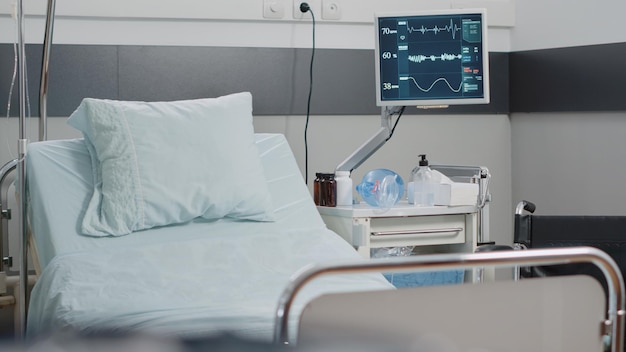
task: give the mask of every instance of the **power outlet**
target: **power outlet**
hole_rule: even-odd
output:
[[[316,20],[320,18],[321,12],[321,0],[308,0],[304,1],[300,0],[293,0],[293,19],[312,19],[311,12],[307,12],[305,13],[301,12],[300,7],[301,3],[305,2],[308,4],[316,19]]]
[[[341,20],[341,6],[339,0],[322,0],[322,19],[327,20]]]
[[[284,17],[285,13],[285,0],[264,0],[263,5],[263,14],[264,18],[271,19],[280,19]]]

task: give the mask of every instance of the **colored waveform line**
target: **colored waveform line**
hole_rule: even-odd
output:
[[[460,31],[462,27],[459,27],[454,23],[452,19],[450,19],[450,25],[446,25],[443,27],[439,27],[436,25],[431,28],[427,28],[422,25],[420,28],[416,28],[409,26],[407,21],[407,31],[411,34],[416,31],[424,34],[428,32],[433,32],[435,35],[442,31],[446,31],[452,35],[452,39],[455,39],[456,35],[456,32]]]
[[[452,61],[456,59],[462,59],[462,55],[460,54],[452,54],[444,53],[438,56],[436,55],[420,55],[422,54],[414,55],[409,55],[408,58],[409,61],[417,63],[421,63],[427,60],[433,61],[433,62],[437,60],[446,61]]]
[[[439,78],[432,83],[429,88],[422,88],[415,79],[415,78],[411,76],[406,76],[408,77],[401,77],[401,81],[403,79],[408,80],[412,80],[416,87],[422,91],[422,92],[426,93],[430,92],[435,85],[436,84],[441,81],[445,82],[445,83],[453,93],[458,93],[461,91],[463,82],[460,83],[458,88],[457,89],[453,88],[447,79],[443,77]]]

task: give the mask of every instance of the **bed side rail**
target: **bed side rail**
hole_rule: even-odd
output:
[[[15,159],[4,164],[0,169],[0,272],[5,271],[5,265],[11,267],[11,262],[10,257],[4,255],[6,251],[8,254],[8,222],[11,218],[11,212],[8,206],[8,199],[7,195],[10,184],[14,181],[16,175],[11,175],[16,169],[19,160]]]
[[[476,253],[440,254],[417,256],[405,258],[391,258],[387,260],[366,260],[354,262],[320,266],[309,266],[294,275],[279,300],[275,318],[275,342],[282,344],[288,344],[289,339],[288,322],[291,307],[298,292],[308,283],[317,277],[330,274],[349,273],[380,272],[412,269],[420,271],[484,267],[527,265],[552,265],[576,263],[591,263],[600,268],[608,283],[608,307],[604,324],[606,328],[605,334],[610,338],[611,351],[622,351],[623,345],[624,323],[625,308],[624,303],[624,280],[618,267],[612,258],[604,252],[598,249],[590,247],[571,247],[552,249],[534,249],[523,251],[505,251]]]

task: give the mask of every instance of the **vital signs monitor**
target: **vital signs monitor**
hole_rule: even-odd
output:
[[[412,105],[426,107],[465,104],[489,104],[489,80],[486,13],[484,9],[463,9],[453,10],[447,9],[423,12],[379,14],[375,14],[376,42],[375,50],[376,66],[376,89],[378,106],[408,106]]]

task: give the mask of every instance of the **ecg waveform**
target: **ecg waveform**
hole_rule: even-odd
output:
[[[406,24],[408,33],[411,34],[414,32],[421,32],[423,35],[429,32],[433,32],[436,36],[439,32],[445,31],[451,33],[452,39],[456,39],[456,33],[462,30],[462,28],[456,25],[452,19],[450,19],[450,24],[440,27],[436,25],[431,28],[424,27],[424,25],[418,28],[416,28],[409,26],[408,21]]]
[[[452,61],[458,59],[462,59],[462,55],[460,54],[453,54],[443,53],[443,54],[436,56],[438,55],[420,55],[422,54],[415,55],[409,55],[407,60],[416,63],[421,63],[428,60],[434,62],[438,60],[445,61]]]
[[[410,76],[406,76],[404,77],[400,77],[400,80],[411,80],[415,85],[418,89],[425,93],[427,93],[431,91],[435,85],[439,82],[443,82],[448,86],[451,91],[455,93],[459,93],[460,92],[462,88],[463,82],[460,82],[458,88],[454,88],[446,78],[442,77],[435,80],[428,88],[424,88],[420,86],[416,80],[412,77]]]

